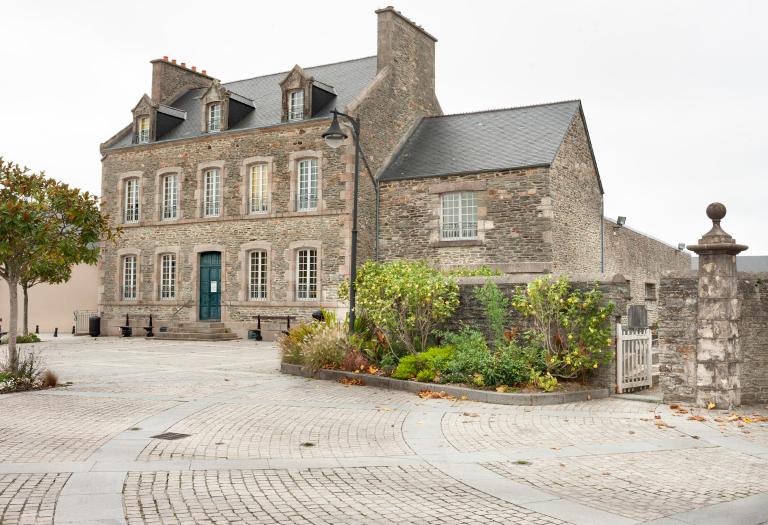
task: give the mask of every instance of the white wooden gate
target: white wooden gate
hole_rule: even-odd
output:
[[[623,328],[621,324],[616,324],[617,346],[616,364],[617,372],[617,393],[639,388],[648,388],[652,386],[652,334],[649,328],[632,330]]]
[[[89,320],[91,316],[98,316],[98,311],[86,310],[78,310],[74,312],[75,322],[75,335],[87,335],[89,332]]]

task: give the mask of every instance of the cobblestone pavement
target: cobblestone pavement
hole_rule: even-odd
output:
[[[70,386],[44,391],[0,396],[0,524],[25,523],[87,524],[202,523],[481,523],[664,524],[765,523],[768,519],[768,426],[761,419],[768,411],[762,407],[741,410],[738,417],[728,413],[699,411],[616,398],[553,406],[517,407],[448,400],[423,400],[414,394],[280,375],[274,345],[244,341],[224,343],[159,342],[135,339],[66,337],[36,345],[47,362]],[[152,437],[167,431],[190,435],[170,442]]]

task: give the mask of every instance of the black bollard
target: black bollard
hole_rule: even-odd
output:
[[[36,325],[35,332],[37,334],[41,333],[39,331],[39,325]]]
[[[53,338],[54,337],[58,337],[58,330],[57,326],[54,330]]]
[[[75,335],[75,326],[72,326],[72,330],[71,334],[74,335]]]

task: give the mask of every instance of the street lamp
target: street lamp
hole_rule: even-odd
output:
[[[357,264],[358,204],[359,163],[360,151],[359,120],[351,116],[333,109],[333,121],[329,128],[322,135],[328,146],[334,149],[338,148],[348,137],[339,124],[338,120],[339,116],[346,118],[352,125],[355,153],[353,204],[353,219],[351,237],[351,243],[350,296],[349,329],[350,334],[354,333],[355,317],[355,312]]]

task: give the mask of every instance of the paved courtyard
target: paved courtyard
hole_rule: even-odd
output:
[[[274,524],[458,523],[553,524],[768,524],[768,423],[754,421],[752,414],[766,415],[765,407],[741,412],[741,420],[720,412],[688,412],[662,405],[616,398],[548,407],[512,407],[442,399],[424,400],[413,394],[280,375],[277,352],[273,344],[244,341],[225,343],[162,342],[132,339],[67,337],[35,346],[68,386],[52,390],[0,396],[0,524],[30,523],[127,524],[255,523]],[[189,435],[174,441],[151,437],[167,432]],[[688,418],[700,414],[706,421]]]

